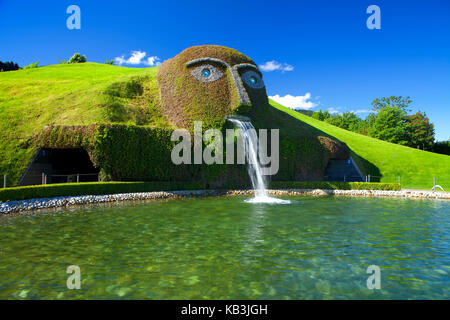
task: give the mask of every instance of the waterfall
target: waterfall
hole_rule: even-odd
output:
[[[261,167],[258,158],[257,149],[258,151],[258,139],[255,128],[253,126],[250,121],[242,121],[235,118],[228,118],[239,130],[242,135],[244,140],[245,152],[246,159],[248,166],[248,171],[254,191],[255,191],[255,197],[267,197],[267,193],[265,185],[265,181],[263,176],[261,172]]]
[[[227,120],[231,121],[238,129],[243,138],[245,150],[245,157],[247,164],[248,172],[254,191],[255,197],[246,202],[261,203],[290,203],[290,201],[269,197],[267,194],[266,186],[264,177],[262,174],[261,166],[258,157],[258,137],[255,129],[250,120],[243,117],[232,116],[227,118]]]

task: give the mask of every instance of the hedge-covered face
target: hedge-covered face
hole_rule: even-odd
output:
[[[203,121],[204,126],[220,127],[226,116],[237,114],[250,116],[258,111],[258,107],[266,104],[268,99],[261,73],[255,63],[249,58],[236,50],[226,47],[211,45],[189,47],[173,58],[163,63],[158,72],[157,78],[163,112],[173,124],[179,127],[192,128],[194,121]]]

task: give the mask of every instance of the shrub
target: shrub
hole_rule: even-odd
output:
[[[448,141],[439,141],[433,144],[432,148],[432,152],[433,152],[446,155],[450,155],[450,140],[446,140]]]
[[[85,63],[87,60],[85,55],[81,56],[80,53],[75,53],[69,60],[68,62],[69,64],[74,63]]]
[[[111,60],[106,60],[105,64],[113,65],[114,64],[114,60],[113,59]]]
[[[317,189],[340,190],[384,190],[401,191],[401,185],[394,183],[378,183],[356,182],[339,182],[317,181],[273,181],[269,184],[271,189]]]
[[[20,68],[18,64],[13,62],[14,61],[6,62],[1,62],[0,60],[0,70],[3,71],[10,71],[19,70]]]
[[[100,195],[126,193],[161,191],[194,190],[205,189],[205,185],[201,182],[195,181],[191,182],[187,181],[154,181],[150,182],[100,182],[70,183],[43,185],[16,187],[0,189],[0,201],[8,201],[23,200],[37,198],[47,198],[65,196]],[[270,189],[328,189],[351,190],[393,190],[398,191],[402,188],[399,184],[389,183],[342,182],[308,181],[277,181],[270,183]],[[228,185],[227,187],[234,189],[239,189],[239,185]]]
[[[39,61],[38,61],[34,63],[31,63],[31,64],[24,67],[23,69],[28,69],[37,68],[39,63]]]
[[[17,187],[0,189],[0,201],[9,201],[30,199],[37,198],[48,198],[62,196],[102,195],[108,194],[127,193],[143,192],[160,191],[193,190],[203,189],[203,185],[197,182],[92,182],[90,183],[70,183]]]

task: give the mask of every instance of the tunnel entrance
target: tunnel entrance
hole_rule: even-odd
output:
[[[324,180],[329,181],[335,181],[358,182],[364,182],[363,178],[359,169],[354,162],[352,158],[349,158],[345,160],[337,159],[330,159],[327,166],[325,170]]]
[[[46,184],[57,183],[80,182],[98,181],[99,168],[95,168],[89,157],[88,153],[83,149],[79,148],[75,149],[57,149],[41,148],[38,152],[24,175],[20,181],[19,186],[43,184],[45,182]]]

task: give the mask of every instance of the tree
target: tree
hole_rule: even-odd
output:
[[[434,140],[434,126],[429,120],[425,113],[420,111],[413,115],[409,115],[405,124],[405,128],[407,133],[408,139],[407,145],[411,147],[417,147],[426,150],[431,150]]]
[[[388,106],[395,106],[399,108],[405,112],[406,113],[410,112],[409,105],[410,105],[412,101],[408,95],[406,98],[402,98],[402,96],[392,96],[390,97],[383,97],[380,99],[376,98],[372,103],[372,107],[373,106],[372,110],[377,111],[378,111]]]
[[[113,65],[114,64],[114,60],[113,59],[111,60],[106,60],[105,64],[108,64]]]
[[[450,139],[446,141],[439,141],[433,144],[432,149],[431,151],[437,153],[441,154],[450,155]]]
[[[312,118],[323,121],[328,118],[332,116],[330,114],[327,110],[323,112],[324,111],[320,110],[318,111],[313,113]]]
[[[85,63],[87,60],[85,55],[81,56],[80,53],[76,53],[69,59],[68,63]]]
[[[24,70],[27,69],[37,68],[39,63],[39,61],[38,61],[34,63],[30,63],[32,64],[26,66],[23,68]]]
[[[0,70],[5,71],[12,71],[20,69],[20,68],[18,64],[13,62],[14,61],[6,62],[1,62],[0,60]]]
[[[376,99],[372,102],[373,110],[378,112],[375,115],[369,118],[370,126],[368,129],[368,134],[372,137],[386,141],[403,145],[406,145],[408,141],[407,133],[405,129],[405,124],[408,118],[407,113],[409,110],[409,105],[412,101],[407,97],[405,98],[392,96],[390,97],[385,97],[380,99]]]

